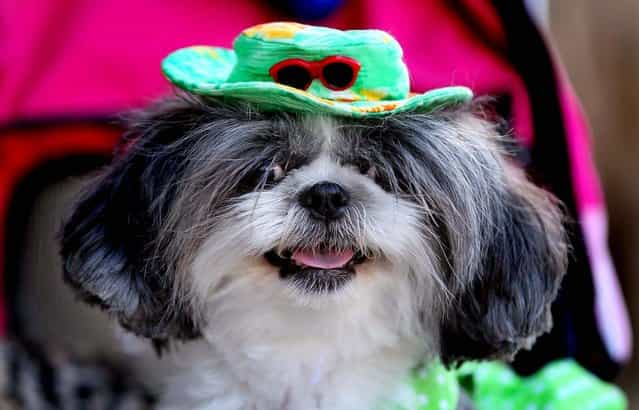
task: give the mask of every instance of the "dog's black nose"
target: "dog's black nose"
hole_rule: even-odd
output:
[[[349,203],[350,198],[348,192],[338,184],[330,182],[320,182],[303,191],[299,197],[299,201],[302,206],[308,209],[313,217],[325,220],[337,219],[343,215],[345,210]]]

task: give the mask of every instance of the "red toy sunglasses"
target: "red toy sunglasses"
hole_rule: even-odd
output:
[[[270,68],[269,73],[275,82],[303,90],[308,89],[315,78],[319,78],[322,84],[327,88],[336,91],[341,91],[350,88],[356,80],[361,66],[359,62],[349,57],[343,56],[330,56],[318,61],[308,61],[297,58],[286,59],[277,63]]]

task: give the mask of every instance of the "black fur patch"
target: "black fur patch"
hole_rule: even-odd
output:
[[[197,337],[199,332],[187,307],[171,303],[174,282],[171,262],[155,254],[154,250],[163,218],[168,212],[176,191],[175,180],[182,174],[186,162],[183,156],[185,151],[170,148],[192,128],[213,120],[205,109],[195,110],[194,105],[173,103],[135,120],[123,142],[127,149],[104,173],[91,182],[64,228],[62,237],[65,280],[78,291],[78,295],[86,302],[100,307],[115,315],[127,329],[161,343],[169,338],[188,339]],[[163,201],[157,201],[161,194]]]
[[[455,301],[450,315],[442,323],[442,350],[443,360],[448,363],[465,359],[479,359],[499,357],[510,358],[522,347],[530,348],[536,337],[550,330],[552,323],[550,307],[556,296],[565,271],[566,253],[563,234],[559,219],[548,219],[547,210],[549,203],[536,203],[525,195],[512,193],[510,198],[506,198],[504,207],[495,213],[496,219],[486,235],[486,247],[476,276],[468,288]]]

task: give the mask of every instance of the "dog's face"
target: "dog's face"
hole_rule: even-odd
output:
[[[362,320],[375,317],[397,331],[428,335],[445,360],[511,355],[550,327],[549,308],[564,272],[566,251],[560,215],[555,204],[543,191],[530,184],[500,150],[494,129],[462,107],[425,114],[406,114],[375,120],[356,120],[314,116],[256,113],[250,107],[176,98],[145,113],[131,127],[125,151],[88,189],[63,231],[65,278],[89,303],[95,303],[115,314],[128,329],[159,342],[193,338],[230,315],[254,315],[273,310],[290,317],[292,327],[306,319],[365,310]]]

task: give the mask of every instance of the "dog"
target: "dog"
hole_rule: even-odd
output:
[[[115,161],[88,184],[61,233],[64,278],[84,302],[100,307],[119,320],[124,328],[153,343],[160,352],[170,348],[176,356],[176,373],[162,393],[159,409],[244,410],[307,409],[366,410],[400,395],[401,386],[415,368],[438,360],[449,366],[467,359],[511,358],[552,326],[550,309],[566,268],[567,248],[560,206],[552,196],[529,181],[502,144],[504,138],[472,102],[423,113],[401,113],[381,118],[345,118],[303,113],[264,112],[246,103],[179,94],[133,115]]]

